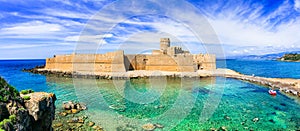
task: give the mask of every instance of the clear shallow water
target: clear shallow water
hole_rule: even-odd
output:
[[[62,101],[75,100],[86,103],[89,109],[85,113],[94,121],[101,125],[108,130],[114,130],[127,127],[134,128],[140,130],[142,125],[148,123],[159,123],[165,126],[163,130],[208,130],[211,128],[219,128],[224,125],[227,129],[249,130],[251,129],[258,130],[295,130],[300,128],[300,105],[293,100],[280,93],[275,98],[267,94],[267,88],[244,82],[232,79],[219,78],[193,79],[167,79],[163,78],[120,80],[109,80],[75,79],[51,77],[22,72],[21,69],[35,66],[44,63],[44,61],[0,61],[0,74],[14,86],[19,90],[29,88],[40,91],[54,92],[58,98],[57,104],[59,111]],[[255,118],[260,118],[257,122],[251,121]]]

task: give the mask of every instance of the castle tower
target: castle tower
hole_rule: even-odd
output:
[[[163,51],[163,54],[166,54],[167,52],[167,50],[170,46],[170,39],[168,38],[161,38],[160,41],[160,49],[162,53]]]

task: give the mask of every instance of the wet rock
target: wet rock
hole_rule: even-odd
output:
[[[84,119],[80,118],[78,119],[78,123],[84,123]]]
[[[98,126],[94,126],[92,127],[94,130],[101,131],[104,129],[102,127]]]
[[[58,114],[61,116],[67,116],[69,114],[66,112],[62,112]]]
[[[83,126],[83,124],[81,123],[77,123],[76,126],[76,128],[79,128]]]
[[[66,110],[65,113],[70,114],[72,113],[71,110]]]
[[[219,130],[223,131],[227,131],[227,128],[224,126],[223,126],[219,128],[221,129]]]
[[[82,104],[77,104],[78,108],[81,110],[86,110],[87,109],[86,105]]]
[[[93,122],[89,122],[88,125],[90,127],[94,126],[96,124]]]
[[[210,131],[217,131],[217,129],[215,128],[210,128]]]
[[[164,105],[159,105],[158,108],[164,108]]]
[[[297,96],[297,91],[291,90],[290,93],[295,96]]]
[[[230,120],[231,118],[230,117],[226,115],[226,116],[223,117],[227,120]]]
[[[258,119],[257,117],[252,120],[254,122],[255,122],[259,121],[259,117]]]
[[[141,127],[145,130],[148,131],[152,131],[157,127],[153,124],[149,123],[147,124],[145,124]]]
[[[71,113],[75,114],[79,112],[79,110],[75,109],[71,109]]]
[[[109,108],[122,112],[124,112],[126,110],[126,106],[122,105],[110,105]]]
[[[81,103],[77,103],[70,101],[63,103],[62,107],[64,108],[62,109],[69,110],[75,109],[79,111],[84,110],[88,109],[87,108],[85,104]]]
[[[163,128],[164,126],[160,124],[157,123],[153,125],[157,128]]]
[[[57,123],[53,124],[53,127],[57,127],[55,128],[63,126],[63,123]]]
[[[241,122],[241,125],[245,125],[245,122]]]
[[[269,122],[274,123],[276,122],[272,119],[270,119]]]
[[[67,110],[71,110],[72,109],[71,105],[72,106],[69,102],[68,103],[64,103],[63,105],[63,109]]]
[[[76,123],[80,120],[79,119],[75,117],[73,118],[72,119],[67,121],[69,123]]]

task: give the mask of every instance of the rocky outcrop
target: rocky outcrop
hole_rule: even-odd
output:
[[[16,89],[9,85],[0,77],[0,122],[0,130],[15,131],[15,130],[20,131],[41,131],[52,130],[52,122],[54,118],[55,112],[55,105],[54,105],[56,98],[54,94],[50,93],[40,92],[32,93],[24,95],[20,95]]]
[[[55,116],[55,107],[54,103],[56,99],[55,95],[50,93],[40,92],[36,92],[38,93],[33,93],[26,95],[29,96],[30,96],[30,100],[26,100],[25,102],[25,106],[29,113],[29,115],[33,117],[34,119],[34,123],[32,126],[34,130],[45,130],[45,129],[49,130],[51,129],[52,121],[54,120]]]

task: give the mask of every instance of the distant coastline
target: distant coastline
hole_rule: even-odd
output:
[[[294,62],[300,62],[300,54],[294,53],[288,53],[290,54],[286,54],[280,58],[276,59],[279,61]]]

